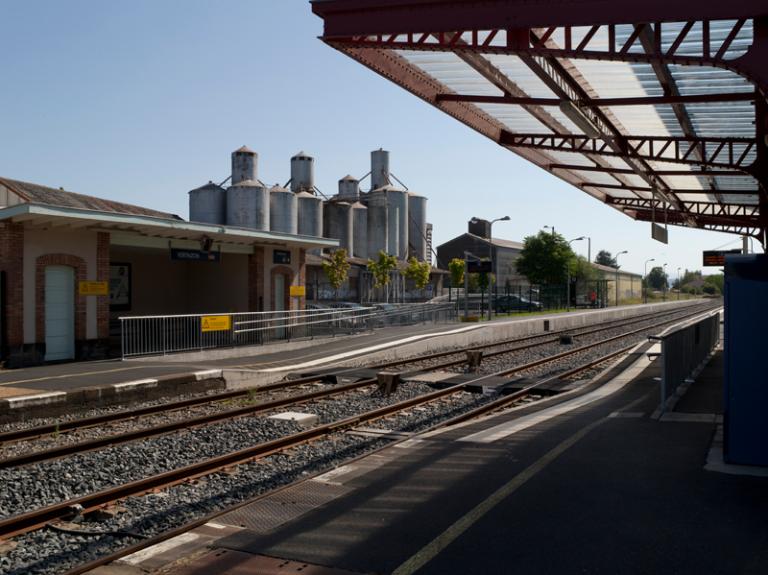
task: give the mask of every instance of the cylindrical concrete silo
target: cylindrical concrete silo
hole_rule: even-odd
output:
[[[296,193],[303,191],[313,190],[314,186],[314,158],[302,152],[300,152],[291,158],[291,177],[290,190]]]
[[[194,222],[224,225],[226,222],[226,191],[219,185],[210,182],[205,185],[190,191],[189,194],[189,221]]]
[[[258,181],[244,180],[226,190],[226,225],[268,231],[270,218],[270,202],[269,193],[265,185]]]
[[[360,196],[359,191],[359,181],[350,175],[347,175],[338,182],[338,197],[344,201],[357,202]]]
[[[371,151],[371,191],[386,186],[391,185],[390,179],[389,162],[389,152],[382,149]]]
[[[388,252],[388,219],[387,194],[386,190],[377,190],[369,193],[367,197],[367,224],[368,246],[368,257],[373,259],[377,258],[380,251]]]
[[[231,182],[233,186],[245,181],[257,181],[257,172],[258,154],[245,146],[243,146],[232,153],[231,161],[232,163]]]
[[[408,238],[411,254],[420,261],[427,261],[427,244],[426,235],[427,224],[426,220],[427,204],[427,198],[423,196],[413,193],[408,193],[408,207],[409,217]]]
[[[408,192],[391,186],[386,186],[383,188],[387,196],[388,214],[388,253],[402,260],[407,259],[408,251],[408,227],[409,223],[408,214]]]
[[[296,194],[298,215],[298,221],[297,230],[298,234],[318,237],[322,237],[323,211],[322,199],[317,196],[305,191]]]
[[[345,249],[348,256],[352,256],[353,252],[353,214],[350,203],[341,201],[332,200],[325,202],[323,210],[323,218],[324,222],[323,231],[323,236],[327,238],[339,239],[339,247]]]
[[[297,234],[297,199],[295,194],[287,189],[280,186],[273,186],[270,190],[270,231]]]
[[[359,201],[352,204],[351,208],[353,216],[353,256],[356,257],[366,259],[369,257],[368,252],[368,208]]]

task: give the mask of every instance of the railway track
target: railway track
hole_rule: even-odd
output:
[[[405,410],[443,400],[452,396],[465,393],[469,385],[476,385],[485,379],[523,373],[550,363],[556,364],[564,359],[631,336],[636,336],[653,328],[646,326],[608,338],[603,342],[576,347],[547,358],[539,359],[486,375],[480,375],[465,383],[419,395],[408,399],[257,444],[250,447],[201,461],[136,481],[132,481],[14,516],[0,522],[0,537],[6,538],[36,530],[67,517],[76,509],[85,513],[134,497],[160,489],[167,489],[200,478],[311,443],[324,441],[345,431],[395,415]],[[524,389],[471,408],[460,414],[435,423],[434,427],[456,423],[498,410],[520,401],[554,378],[572,377],[620,355],[637,344],[633,343],[610,351],[559,372],[556,376],[544,376]],[[373,379],[353,383],[305,394],[303,402],[345,394],[375,384]],[[271,410],[296,402],[296,398],[288,397],[239,410],[238,417]],[[669,318],[668,314],[656,327],[679,321],[684,317]],[[701,309],[687,309],[686,317],[702,313]],[[169,428],[160,433],[167,433],[186,427],[174,424],[173,429]],[[81,446],[70,446],[75,454]],[[210,422],[198,421],[197,426]],[[63,457],[67,453],[60,453],[55,457]],[[401,366],[405,362],[394,362]]]
[[[160,414],[167,414],[186,409],[219,404],[241,400],[253,400],[255,395],[261,396],[270,393],[295,389],[303,385],[320,382],[322,378],[317,376],[311,376],[291,379],[264,385],[255,389],[235,390],[140,408],[102,414],[85,418],[60,421],[37,426],[0,432],[0,449],[12,443],[48,436],[57,436],[102,425],[109,425],[128,420],[136,420]],[[600,332],[613,326],[627,326],[662,317],[677,316],[682,310],[678,309],[660,314],[649,313],[636,316],[628,320],[622,319],[595,323],[581,328],[560,330],[516,338],[505,341],[472,346],[472,350],[481,350],[487,358],[557,342],[562,335],[566,334],[581,337]],[[437,369],[463,365],[467,363],[465,348],[434,353],[422,356],[371,365],[366,369],[387,369],[417,363],[424,363],[449,357],[456,356],[455,361],[436,364]],[[337,374],[353,373],[361,368],[338,369]],[[685,311],[694,311],[703,306],[693,306]],[[0,469],[4,465],[0,460]]]

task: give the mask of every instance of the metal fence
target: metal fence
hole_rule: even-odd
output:
[[[380,307],[323,308],[292,311],[257,312],[224,314],[190,314],[184,315],[120,317],[122,358],[207,350],[219,348],[260,345],[278,341],[319,337],[331,337],[342,334],[350,334],[390,325],[410,325],[418,323],[454,321],[455,309],[450,305],[423,304]]]
[[[664,331],[658,337],[661,343],[662,374],[660,412],[665,410],[671,398],[682,384],[691,378],[696,371],[709,356],[720,340],[720,312],[713,312],[705,317],[692,320],[681,326],[676,326]]]

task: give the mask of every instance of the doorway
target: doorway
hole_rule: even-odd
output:
[[[66,266],[46,266],[45,274],[45,361],[57,361],[74,359],[75,351],[75,274],[74,268]]]

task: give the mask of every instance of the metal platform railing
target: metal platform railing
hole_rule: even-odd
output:
[[[675,395],[682,384],[689,383],[694,375],[704,364],[720,340],[720,310],[711,312],[703,317],[697,317],[678,326],[674,326],[651,339],[660,340],[661,346],[662,376],[660,389],[661,397],[659,412],[663,413],[674,400]]]
[[[331,307],[292,311],[196,314],[157,316],[129,316],[119,318],[121,333],[121,353],[123,358],[158,355],[243,346],[250,346],[305,338],[326,337],[360,332],[391,325],[412,325],[416,323],[435,323],[455,320],[455,308],[451,305],[422,304],[380,307]]]

